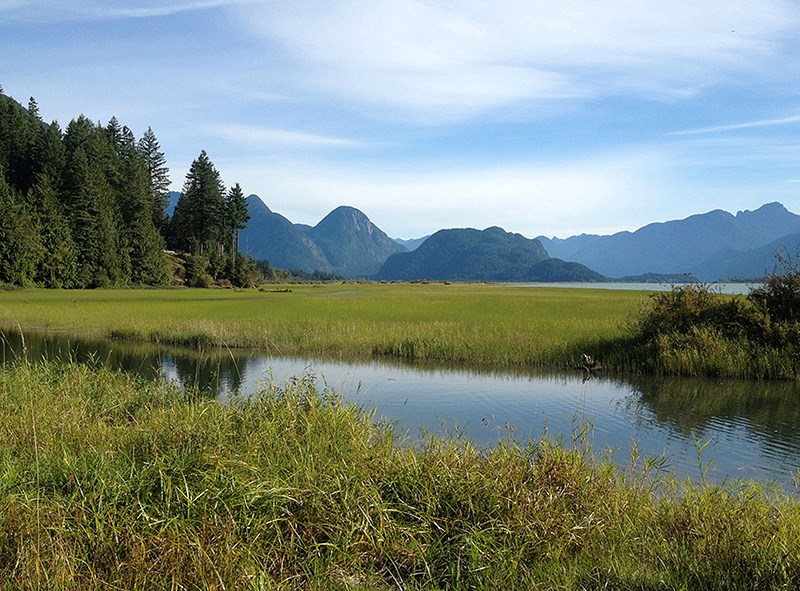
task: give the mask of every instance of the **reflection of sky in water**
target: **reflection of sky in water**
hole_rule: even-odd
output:
[[[291,377],[309,375],[338,394],[395,423],[412,440],[419,436],[423,425],[429,434],[462,434],[482,449],[510,435],[520,442],[548,435],[569,444],[585,425],[589,425],[588,442],[597,453],[611,449],[618,464],[627,466],[633,444],[637,442],[641,458],[666,455],[665,465],[679,477],[700,480],[705,462],[712,461],[708,477],[716,482],[742,478],[781,482],[788,488],[800,465],[800,383],[657,379],[632,379],[632,383],[599,377],[582,383],[580,372],[545,376],[490,374],[459,370],[416,368],[389,363],[364,364],[183,351],[134,347],[119,343],[78,343],[49,337],[38,342],[33,335],[25,335],[30,358],[91,359],[153,378],[159,367],[169,381],[194,384],[225,401],[236,390],[245,395],[255,392],[271,379],[280,386]],[[3,356],[21,348],[12,336],[4,335]],[[697,446],[710,440],[698,461]]]
[[[376,408],[378,417],[385,416],[412,439],[420,435],[422,425],[428,433],[443,435],[461,433],[480,447],[486,447],[511,434],[518,441],[541,438],[545,433],[569,444],[585,424],[590,426],[588,440],[596,451],[611,450],[621,466],[628,464],[633,443],[637,441],[641,457],[657,457],[666,454],[666,465],[679,476],[699,480],[706,463],[711,460],[708,477],[714,481],[748,478],[791,484],[790,474],[800,468],[800,434],[795,431],[795,437],[767,439],[749,428],[748,418],[738,417],[691,420],[687,415],[682,418],[689,424],[699,423],[703,426],[685,433],[679,418],[658,419],[652,407],[640,401],[640,395],[632,385],[602,377],[583,382],[579,373],[557,376],[519,376],[477,373],[468,371],[417,369],[387,364],[359,364],[287,359],[250,358],[243,373],[241,391],[249,394],[271,379],[280,385],[293,376],[310,375],[342,396],[368,409]],[[697,446],[709,442],[698,461]]]

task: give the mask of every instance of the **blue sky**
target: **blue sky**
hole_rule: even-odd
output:
[[[45,120],[57,120],[63,127],[80,113],[104,124],[114,115],[138,136],[152,126],[167,158],[174,189],[180,190],[191,161],[205,149],[228,187],[237,182],[294,222],[315,224],[334,207],[345,204],[359,208],[392,237],[420,237],[442,228],[498,226],[531,237],[615,232],[719,208],[734,212],[776,200],[800,214],[800,1],[672,0],[667,2],[547,0],[113,0],[0,0],[0,86],[23,104],[33,95]]]

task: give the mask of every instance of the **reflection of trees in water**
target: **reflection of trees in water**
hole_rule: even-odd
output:
[[[5,362],[24,357],[31,361],[46,360],[98,364],[139,375],[149,379],[161,379],[165,360],[172,361],[180,384],[188,388],[195,388],[214,397],[221,392],[236,392],[240,390],[249,358],[244,355],[234,355],[228,351],[181,350],[161,348],[153,345],[110,341],[90,341],[54,335],[43,335],[25,333],[24,337],[17,332],[0,332],[0,361]]]
[[[754,435],[784,449],[788,447],[800,450],[800,384],[793,381],[746,381],[675,378],[646,379],[640,378],[628,381],[629,386],[641,394],[630,394],[625,403],[639,411],[644,409],[660,423],[664,424],[688,437],[709,427],[714,422],[721,420],[741,425]]]
[[[0,338],[2,342],[2,361],[6,362],[24,357],[33,362],[47,360],[66,363],[72,362],[102,365],[116,369],[135,373],[149,379],[158,378],[161,374],[161,355],[157,349],[106,341],[90,341],[55,335],[41,335],[27,332],[23,336],[15,332],[4,332]]]
[[[237,356],[225,351],[215,351],[199,351],[184,355],[172,355],[175,371],[179,382],[185,387],[213,396],[225,393],[240,392],[250,358],[244,355]]]

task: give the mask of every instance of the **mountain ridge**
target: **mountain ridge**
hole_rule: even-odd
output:
[[[395,254],[389,257],[374,278],[378,280],[403,281],[420,280],[528,282],[537,281],[598,281],[605,278],[582,265],[551,258],[540,242],[493,226],[482,230],[471,228],[460,228],[440,230],[429,237],[414,251]]]
[[[609,277],[617,277],[655,273],[691,273],[703,280],[715,281],[728,275],[711,263],[716,256],[728,249],[736,251],[755,250],[787,235],[800,232],[800,216],[789,212],[781,203],[771,202],[753,210],[740,211],[735,215],[719,209],[681,219],[648,224],[632,232],[626,231],[608,235],[583,234],[565,239],[538,237],[551,256],[582,263]]]
[[[246,201],[251,218],[240,234],[240,247],[243,252],[256,259],[267,259],[273,267],[309,272],[320,271],[348,278],[361,278],[370,276],[376,272],[389,255],[406,250],[371,222],[365,214],[350,206],[337,207],[314,226],[293,223],[286,218],[270,210],[260,197],[254,194],[247,197]]]

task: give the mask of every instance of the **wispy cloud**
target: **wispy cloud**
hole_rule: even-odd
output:
[[[100,0],[60,0],[56,4],[48,0],[0,0],[0,9],[6,14],[0,14],[0,18],[14,18],[39,21],[82,20],[97,20],[160,17],[193,11],[247,4],[250,4],[258,0],[185,0],[160,2],[156,0],[120,0],[113,2],[104,2]]]
[[[359,208],[384,230],[395,236],[410,237],[432,232],[445,227],[485,227],[493,224],[532,237],[544,233],[565,236],[582,231],[627,227],[633,229],[647,222],[650,189],[664,180],[663,163],[655,153],[611,156],[547,165],[452,166],[433,171],[412,167],[400,169],[353,163],[332,164],[314,160],[228,159],[220,164],[227,178],[233,179],[257,194],[274,210],[297,222],[314,224],[337,205],[347,204]]]
[[[254,148],[260,148],[274,146],[284,147],[321,148],[350,148],[361,147],[367,144],[358,140],[265,127],[240,124],[221,124],[208,127],[208,132],[224,139]]]
[[[763,119],[732,124],[705,127],[674,132],[666,134],[672,136],[678,136],[697,135],[721,133],[749,129],[790,125],[800,123],[800,114],[772,119]]]
[[[629,93],[655,97],[685,97],[739,73],[752,71],[787,41],[783,36],[800,22],[800,4],[783,0],[764,0],[755,11],[750,4],[716,0],[677,0],[657,6],[644,5],[638,0],[617,0],[608,4],[576,0],[499,0],[490,3],[480,0],[435,3],[418,0],[298,0],[289,4],[268,2],[242,6],[243,22],[270,40],[280,43],[295,61],[297,84],[385,109],[445,118],[460,118],[489,109],[517,104]]]

